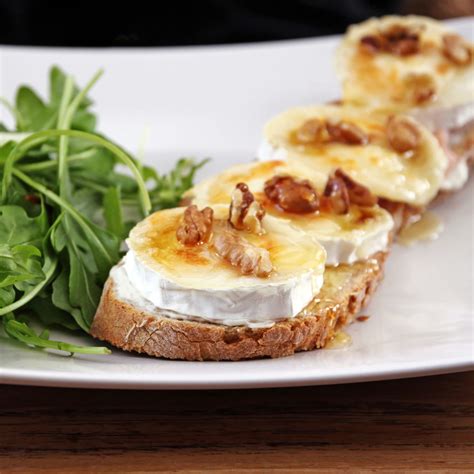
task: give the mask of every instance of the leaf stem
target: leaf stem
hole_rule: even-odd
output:
[[[26,324],[14,319],[5,322],[5,330],[16,339],[26,344],[41,348],[46,348],[69,352],[72,354],[76,353],[89,354],[95,354],[99,355],[106,354],[111,354],[111,350],[105,347],[83,346],[79,346],[60,341],[50,340],[45,337],[38,336]]]
[[[22,165],[18,165],[18,169],[19,169],[25,172],[31,172],[47,170],[58,166],[57,160],[49,160],[40,162]],[[83,152],[67,156],[67,161],[69,165],[85,160],[89,158],[95,154],[95,150],[90,149]]]
[[[66,159],[68,146],[68,137],[62,134],[59,138],[58,167],[58,173],[59,193],[62,198],[66,198],[68,194],[68,171]],[[72,76],[68,75],[65,82],[63,93],[60,104],[59,109],[57,127],[59,129],[68,129],[69,127],[66,121],[66,117],[68,106],[72,96],[74,84]]]

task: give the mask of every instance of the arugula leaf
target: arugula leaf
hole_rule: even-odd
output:
[[[11,284],[10,286],[4,287],[0,287],[0,308],[2,308],[11,305],[15,300],[15,292],[14,288]]]
[[[41,257],[41,251],[36,247],[32,245],[22,245],[10,246],[6,244],[0,244],[0,287],[4,287],[13,286],[22,291],[27,291],[28,287],[35,284],[44,278],[39,257]]]
[[[46,129],[52,125],[56,111],[48,107],[38,96],[33,90],[26,86],[21,86],[18,91],[16,98],[16,108],[19,113],[17,127],[18,131],[32,131]]]
[[[97,121],[96,116],[92,113],[82,109],[79,109],[74,115],[71,125],[72,129],[80,130],[88,132],[93,132],[95,129]]]
[[[65,84],[67,79],[67,75],[56,65],[51,67],[50,74],[50,100],[52,107],[59,108],[63,95]],[[80,108],[86,108],[91,105],[92,105],[92,101],[86,97],[80,103]],[[74,85],[73,90],[73,95],[76,96],[79,92],[78,86]]]
[[[177,163],[175,169],[171,171],[168,175],[159,176],[153,168],[145,167],[143,172],[152,178],[156,182],[156,186],[150,191],[150,194],[154,208],[157,209],[168,208],[177,206],[184,192],[191,187],[195,176],[196,172],[210,160],[206,159],[196,164],[194,160],[187,158],[181,158]]]
[[[107,191],[104,196],[103,202],[104,214],[107,229],[112,233],[121,239],[125,238],[123,216],[121,206],[121,196],[120,187],[116,186],[111,186]]]
[[[16,144],[12,141],[7,140],[4,144],[0,146],[0,164],[4,163]]]
[[[89,329],[89,325],[87,321],[90,317],[90,313],[84,315],[80,308],[74,306],[70,299],[70,291],[69,280],[70,270],[67,264],[63,264],[63,269],[60,274],[55,280],[52,285],[52,302],[54,306],[72,316],[77,325],[87,333]]]
[[[40,241],[47,232],[48,225],[46,213],[44,206],[39,215],[35,217],[28,216],[24,208],[16,205],[5,205],[0,207],[0,241],[4,244],[12,245],[30,243],[36,243]]]
[[[64,327],[70,330],[78,330],[80,327],[68,312],[62,310],[53,304],[52,297],[52,284],[41,291],[38,295],[32,302],[25,306],[25,310],[31,313],[48,328],[56,326]]]

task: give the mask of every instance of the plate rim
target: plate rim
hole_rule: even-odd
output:
[[[243,389],[276,388],[327,385],[380,381],[420,377],[453,373],[465,372],[474,370],[474,355],[471,361],[464,359],[454,359],[444,363],[421,365],[415,362],[404,367],[397,367],[390,369],[378,367],[354,374],[349,371],[319,378],[312,373],[305,377],[300,374],[293,377],[287,375],[279,376],[264,377],[260,374],[238,381],[230,378],[217,380],[207,375],[208,379],[197,383],[194,379],[177,381],[170,378],[157,381],[142,379],[133,379],[129,381],[118,381],[115,377],[93,376],[74,373],[53,373],[42,370],[32,374],[28,374],[29,370],[16,370],[0,369],[0,384],[49,387],[100,389],[153,390],[176,390]],[[249,361],[240,361],[240,363],[253,362]]]

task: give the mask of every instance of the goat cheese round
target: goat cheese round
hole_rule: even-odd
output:
[[[197,320],[232,326],[243,325],[254,327],[271,325],[277,321],[297,316],[317,295],[323,283],[326,254],[323,247],[301,230],[293,227],[283,220],[270,216],[265,216],[262,222],[264,232],[258,235],[245,231],[231,230],[250,245],[264,249],[268,252],[273,268],[267,278],[244,274],[217,254],[213,235],[208,242],[197,245],[184,245],[176,238],[176,232],[183,219],[184,208],[175,208],[154,213],[136,226],[131,232],[128,241],[129,250],[123,262],[123,270],[129,285],[140,299],[160,310],[167,311],[166,315],[180,319]],[[226,222],[229,211],[229,206],[212,206],[214,213],[214,224]]]

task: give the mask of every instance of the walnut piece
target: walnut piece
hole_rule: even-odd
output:
[[[371,191],[366,187],[352,179],[351,177],[344,173],[342,169],[338,168],[335,172],[335,176],[343,181],[347,189],[349,197],[350,202],[357,205],[362,206],[368,206],[366,207],[374,206],[377,202],[377,197],[371,193]]]
[[[410,101],[416,104],[422,104],[434,99],[436,95],[436,85],[432,76],[426,73],[411,73],[406,76],[404,80],[409,96]]]
[[[233,266],[237,267],[242,274],[247,275],[255,275],[259,277],[266,277],[274,270],[268,250],[253,245],[245,239],[234,232],[227,230],[221,230],[215,234],[213,241],[217,254]]]
[[[361,206],[368,207],[374,206],[377,202],[377,197],[372,194],[369,189],[355,181],[338,168],[329,177],[321,199],[321,209],[326,212],[340,215],[347,214],[351,203]]]
[[[362,51],[371,54],[375,54],[379,52],[383,52],[393,54],[399,56],[406,56],[418,53],[420,49],[420,40],[418,32],[413,28],[403,25],[394,24],[387,29],[374,34],[364,36],[360,39],[359,44]]]
[[[388,119],[386,128],[387,138],[390,145],[394,150],[400,153],[404,153],[408,151],[412,151],[418,147],[421,139],[420,131],[414,120],[404,116],[393,116]]]
[[[364,145],[368,143],[368,136],[358,127],[350,122],[329,120],[326,125],[326,128],[329,135],[331,141],[345,144],[356,145]]]
[[[386,51],[395,55],[404,56],[415,54],[419,52],[420,46],[419,34],[414,29],[404,25],[398,25],[394,24],[386,30],[381,33],[386,42]]]
[[[469,44],[460,36],[456,34],[445,34],[443,37],[443,54],[451,61],[458,65],[466,65],[470,63],[472,56],[472,50]]]
[[[314,144],[332,142],[354,145],[362,145],[368,143],[368,136],[358,127],[350,122],[330,120],[325,121],[315,118],[306,121],[296,132],[296,139],[298,143],[305,144]]]
[[[265,211],[262,207],[259,202],[257,202],[248,187],[245,183],[238,183],[235,188],[232,194],[229,212],[229,221],[232,226],[239,230],[247,230],[253,233],[259,234],[263,234],[264,230],[262,224],[262,220],[265,215]]]
[[[303,123],[303,124],[297,131],[296,136],[297,140],[301,143],[306,143],[319,142],[323,141],[323,136],[325,129],[325,125],[323,121],[319,119],[315,118],[314,119],[310,119]]]
[[[374,54],[383,50],[384,49],[383,42],[382,38],[378,35],[366,35],[360,38],[359,43],[361,50],[365,52],[370,54]]]
[[[199,211],[196,205],[191,205],[186,208],[183,221],[176,231],[176,236],[178,241],[185,245],[193,246],[208,242],[212,232],[213,214],[213,210],[209,207],[204,208],[203,210]]]
[[[267,197],[274,203],[284,211],[299,214],[313,213],[319,209],[319,200],[316,190],[308,180],[298,180],[291,176],[285,175],[278,175],[265,182],[264,191]]]
[[[348,213],[350,204],[349,195],[347,188],[343,180],[333,174],[329,176],[329,177],[321,199],[321,209],[328,213],[333,213],[339,215]]]

